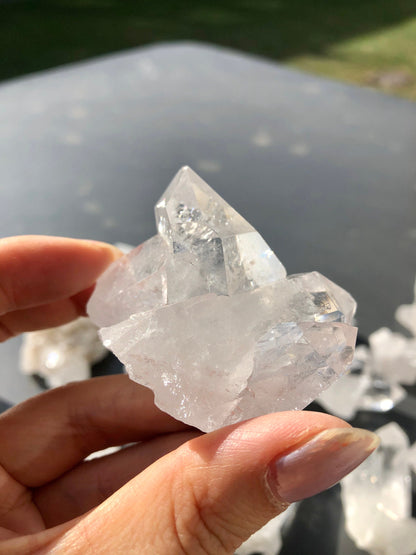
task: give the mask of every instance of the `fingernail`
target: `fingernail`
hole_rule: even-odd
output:
[[[267,484],[273,496],[280,501],[291,503],[311,496],[331,487],[365,460],[376,448],[379,444],[379,437],[370,431],[356,428],[337,428],[323,431],[284,456],[278,458],[271,463],[266,474]]]

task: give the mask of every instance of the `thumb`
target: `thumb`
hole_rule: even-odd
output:
[[[293,411],[268,415],[225,428],[193,439],[154,463],[76,524],[54,547],[67,554],[115,553],[216,555],[231,554],[241,543],[273,517],[283,511],[290,503],[315,494],[333,485],[365,459],[378,446],[377,436],[365,430],[355,429],[337,418],[319,413]]]

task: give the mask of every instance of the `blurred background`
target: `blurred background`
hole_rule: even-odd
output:
[[[0,79],[3,80],[100,55],[160,41],[193,40],[212,43],[267,57],[311,73],[377,89],[412,100],[416,100],[416,2],[412,0],[319,0],[312,2],[305,0],[193,0],[158,1],[150,0],[74,0],[70,1],[60,0],[0,0]]]

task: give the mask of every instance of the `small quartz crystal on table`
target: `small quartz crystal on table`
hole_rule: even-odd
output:
[[[44,330],[25,333],[20,354],[20,366],[23,373],[28,374],[37,374],[44,378],[49,387],[57,387],[72,381],[84,380],[90,377],[90,365],[95,363],[102,359],[107,353],[98,336],[97,326],[93,324],[89,318],[81,317],[72,322],[57,327]]]
[[[381,441],[380,447],[354,471],[341,481],[346,530],[360,549],[364,549],[374,555],[414,555],[416,551],[416,519],[411,518],[412,508],[411,479],[409,465],[410,451],[408,437],[398,424],[391,422],[376,431]]]
[[[317,272],[287,276],[285,268],[254,228],[188,167],[183,167],[177,174],[155,207],[158,234],[111,265],[99,280],[88,306],[88,314],[99,327],[104,345],[118,356],[132,379],[153,389],[157,406],[178,419],[206,431],[269,412],[303,408],[347,370],[352,359],[357,329],[351,325],[357,303],[348,293]]]
[[[371,363],[374,373],[388,382],[410,385],[416,381],[416,338],[408,338],[401,334],[392,332],[390,329],[383,327],[370,335],[369,339],[370,349],[372,354],[371,359]]]
[[[415,369],[411,366],[416,360],[407,356],[412,351],[405,345],[405,352],[397,348],[396,334],[386,328],[382,328],[369,336],[370,348],[360,344],[356,349],[352,367],[357,371],[346,374],[320,395],[317,401],[329,412],[350,421],[360,409],[375,412],[387,412],[403,400],[406,396],[406,390],[398,383],[402,377],[404,383],[413,383]],[[379,356],[381,351],[387,353],[385,357]],[[379,339],[387,341],[384,345]]]
[[[358,410],[362,409],[362,400],[371,383],[370,377],[364,373],[355,373],[351,372],[344,375],[321,394],[316,400],[326,411],[347,420],[352,420]],[[356,350],[356,354],[363,350],[359,346]],[[354,357],[353,365],[359,361]]]

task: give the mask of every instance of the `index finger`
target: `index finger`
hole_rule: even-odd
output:
[[[192,429],[187,425],[178,421],[160,410],[154,404],[152,391],[134,382],[124,375],[102,377],[80,382],[75,382],[66,386],[54,389],[29,399],[0,415],[0,464],[19,482],[29,487],[38,487],[57,478],[80,462],[90,453],[111,446],[146,440],[158,435]]]
[[[90,287],[109,264],[119,256],[119,251],[113,246],[96,241],[44,236],[21,236],[0,239],[0,315],[7,313],[55,302],[70,297]]]

